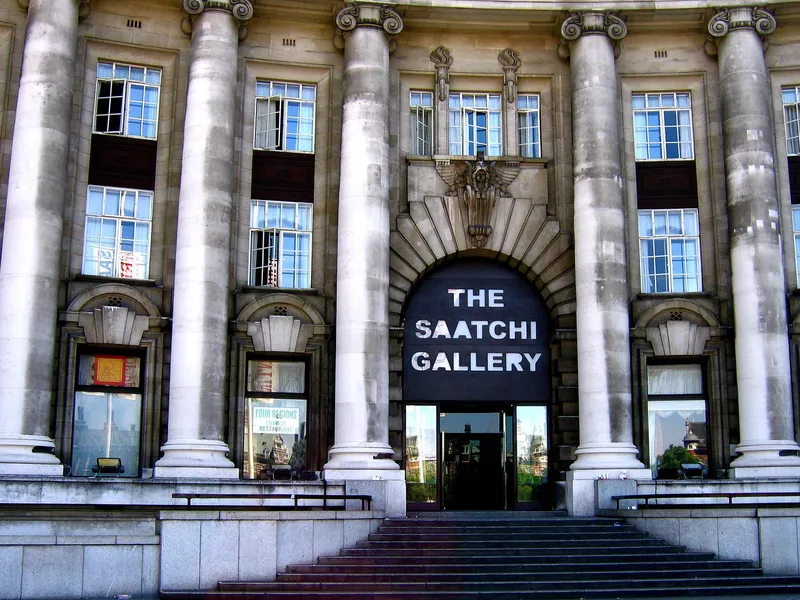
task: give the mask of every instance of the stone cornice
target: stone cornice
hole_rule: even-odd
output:
[[[351,31],[359,26],[364,26],[381,28],[391,35],[398,35],[403,30],[403,21],[399,14],[388,5],[377,3],[353,3],[346,6],[338,13],[335,20],[337,28],[344,32]]]
[[[708,30],[711,35],[718,38],[723,37],[731,30],[740,29],[753,29],[762,36],[766,36],[774,32],[777,26],[777,21],[771,13],[758,6],[719,9],[708,25]]]
[[[627,33],[627,28],[624,21],[614,13],[597,11],[587,11],[572,14],[562,23],[561,34],[566,41],[574,41],[583,35],[594,35],[599,34],[606,35],[614,41],[621,41]]]

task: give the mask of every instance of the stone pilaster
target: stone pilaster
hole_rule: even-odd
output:
[[[53,341],[56,335],[57,304],[73,91],[73,77],[77,38],[79,1],[75,0],[29,0],[27,33],[25,41],[10,166],[0,277],[0,474],[62,475],[62,466],[53,454],[54,444],[50,437],[54,374]]]
[[[184,0],[184,7],[192,16],[192,40],[185,122],[178,219],[170,378],[168,440],[162,448],[164,455],[156,464],[155,477],[238,477],[238,471],[225,454],[230,450],[224,442],[225,384],[229,290],[230,223],[233,193],[235,102],[237,74],[239,25],[253,14],[250,2],[240,0],[231,2]]]
[[[574,498],[571,510],[572,514],[592,513],[594,480],[599,473],[615,476],[627,470],[630,476],[650,476],[636,457],[638,451],[632,442],[632,414],[628,292],[623,183],[620,158],[619,98],[615,68],[615,43],[626,35],[626,26],[620,18],[608,12],[586,12],[570,16],[562,25],[562,36],[568,41],[571,64],[574,163],[575,249],[580,443],[570,473]]]
[[[402,21],[395,11],[376,3],[349,4],[337,15],[336,24],[344,33],[345,56],[338,230],[336,327],[335,442],[325,466],[327,478],[338,478],[333,472],[344,471],[344,478],[350,478],[353,471],[396,470],[392,449],[388,442],[389,338],[389,190],[390,182],[388,132],[389,110],[389,37],[402,31]]]
[[[708,30],[717,39],[722,111],[736,335],[735,340],[740,430],[739,457],[731,464],[735,477],[779,476],[800,474],[800,460],[794,435],[783,259],[775,168],[774,131],[769,90],[770,82],[765,63],[761,37],[775,31],[776,21],[770,13],[758,7],[737,7],[718,11],[709,23]]]
[[[430,59],[433,63],[436,70],[436,91],[435,96],[436,118],[438,123],[448,123],[449,110],[448,105],[450,82],[449,70],[453,62],[452,53],[442,45],[431,52]],[[435,127],[435,143],[434,154],[445,155],[450,154],[448,138],[449,127]]]

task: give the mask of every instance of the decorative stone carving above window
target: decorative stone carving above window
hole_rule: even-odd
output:
[[[149,320],[147,316],[139,315],[125,307],[109,306],[95,309],[91,312],[81,312],[78,318],[78,325],[83,328],[87,343],[94,344],[110,344],[132,346],[139,346],[143,333],[149,329]]]
[[[255,351],[262,352],[282,352],[301,353],[305,352],[308,341],[313,334],[313,326],[309,324],[303,324],[299,319],[289,316],[272,315],[267,318],[263,318],[258,321],[247,323],[247,333],[252,339]]]
[[[476,160],[452,162],[445,158],[437,158],[436,167],[438,174],[450,186],[446,196],[458,197],[468,216],[468,231],[472,246],[483,248],[492,232],[492,215],[497,197],[512,197],[507,188],[516,178],[520,170],[519,162],[510,160],[485,162],[483,152],[478,152]]]
[[[449,93],[449,70],[453,62],[453,58],[451,53],[445,46],[440,46],[431,52],[430,59],[434,64],[436,71],[436,85],[438,93],[438,98],[440,102],[447,102]]]
[[[518,53],[514,50],[510,48],[506,48],[498,55],[498,59],[503,68],[504,74],[504,86],[506,90],[507,101],[512,104],[516,102],[517,92],[517,71],[521,65],[521,60]]]
[[[646,339],[651,343],[655,356],[679,356],[700,355],[704,353],[705,345],[711,336],[711,329],[707,327],[702,327],[688,321],[671,321],[661,324],[656,327],[647,327],[646,332]]]

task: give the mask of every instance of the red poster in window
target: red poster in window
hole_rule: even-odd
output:
[[[134,258],[132,252],[119,252],[120,268],[120,272],[119,276],[123,278],[133,278],[134,274],[133,267],[133,262]]]
[[[125,365],[126,361],[125,357],[105,356],[95,356],[94,367],[94,384],[98,385],[121,386],[125,386]]]

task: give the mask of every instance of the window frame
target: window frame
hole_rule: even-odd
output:
[[[796,156],[800,155],[800,85],[795,86],[782,86],[781,89],[782,106],[784,115],[784,122],[786,141],[786,146],[787,156]],[[793,101],[786,102],[789,93],[794,95]],[[794,117],[790,117],[789,110],[790,107],[794,109]],[[793,127],[794,131],[790,131]]]
[[[252,400],[278,400],[305,401],[305,428],[300,439],[304,439],[306,443],[306,462],[303,471],[308,471],[312,456],[311,449],[312,437],[310,429],[312,396],[311,391],[311,364],[307,356],[298,354],[268,354],[253,352],[246,352],[244,356],[244,374],[242,403],[244,412],[244,416],[240,430],[242,442],[242,464],[241,468],[242,478],[248,480],[254,480],[261,479],[256,472],[254,477],[253,468],[249,469],[250,477],[246,476],[246,467],[256,462],[255,457],[256,451],[251,452],[255,456],[249,457],[248,446],[248,424],[252,427],[251,420]],[[250,386],[250,362],[261,362],[303,364],[303,391],[298,393],[292,392],[265,392],[252,390]]]
[[[433,92],[421,90],[409,90],[410,142],[409,154],[419,156],[432,156],[434,152],[435,114],[433,98]],[[421,127],[424,136],[418,135]],[[419,98],[415,104],[415,96]],[[427,138],[424,137],[427,132]]]
[[[666,361],[660,360],[647,360],[644,366],[645,379],[644,383],[645,403],[643,414],[646,425],[647,438],[643,440],[647,447],[648,468],[653,472],[654,479],[657,479],[657,456],[652,456],[653,437],[655,433],[650,429],[650,404],[654,402],[704,402],[704,409],[706,430],[705,434],[706,450],[705,476],[710,473],[713,465],[712,456],[713,449],[712,444],[714,437],[711,430],[711,400],[708,387],[706,361],[699,357],[695,360]],[[700,393],[664,393],[656,394],[650,393],[650,367],[668,367],[697,366],[700,371],[701,382]]]
[[[158,139],[158,131],[163,73],[161,68],[151,67],[114,61],[98,60],[96,69],[95,93],[93,107],[92,134],[113,135],[154,141]],[[120,112],[111,112],[111,103],[109,100],[109,112],[100,113],[100,102],[106,98],[121,98]],[[141,121],[142,133],[146,124],[151,124],[153,128],[153,135],[139,135],[130,133],[130,125],[132,120]],[[143,87],[141,101],[132,99],[132,90],[136,87]],[[140,118],[130,116],[134,111],[131,106],[140,102],[142,114]],[[155,113],[153,119],[145,119],[145,110],[148,105],[155,107]],[[119,115],[120,120],[119,127],[114,128],[110,127],[110,115]],[[130,77],[131,69],[142,69],[142,80],[134,79]],[[147,88],[156,90],[156,99],[155,103],[147,101]],[[101,90],[104,84],[110,84],[111,95],[101,97]],[[102,118],[108,118],[106,130],[98,129],[98,120]],[[102,67],[111,68],[111,77],[104,77],[99,75]],[[115,82],[123,85],[122,95],[113,94]],[[152,73],[157,73],[158,82],[148,81],[148,76]],[[128,72],[128,77],[117,77],[117,69]]]
[[[634,157],[637,162],[650,161],[695,160],[694,126],[692,111],[692,97],[690,91],[664,91],[660,92],[632,92],[631,101],[633,124]],[[658,116],[657,130],[659,134],[657,142],[661,156],[651,156],[651,149],[656,145],[656,141],[650,141],[650,132],[656,130],[656,126],[649,124],[650,114]],[[677,145],[679,157],[668,157],[668,145]],[[665,114],[675,112],[675,125],[666,124]],[[677,140],[668,140],[667,129],[676,129],[677,135]],[[681,128],[688,128],[689,134],[689,140],[681,139]],[[645,114],[644,130],[637,122],[637,115]],[[678,112],[688,116],[688,124],[681,124]],[[663,106],[665,97],[673,97],[672,105]],[[680,106],[679,97],[685,97],[687,101],[686,105]],[[683,155],[683,147],[689,145],[689,156]],[[644,140],[639,140],[637,135],[644,131]],[[638,99],[643,99],[643,106],[636,106]],[[649,104],[657,97],[657,106]],[[645,152],[644,157],[640,153],[643,147]]]
[[[517,118],[519,154],[524,157],[529,158],[541,158],[542,154],[541,141],[541,100],[539,94],[531,94],[525,93],[517,95]],[[527,141],[523,142],[524,137],[522,132],[528,130],[533,130],[532,141]],[[535,115],[535,124],[523,123],[523,119],[527,120],[531,115]],[[535,99],[536,107],[530,107],[531,101]],[[530,153],[526,152],[527,147],[531,149]],[[523,109],[521,106],[524,103],[526,105]],[[524,97],[525,101],[521,101]]]
[[[81,260],[81,274],[100,277],[136,280],[147,280],[150,274],[150,267],[153,232],[153,215],[155,194],[151,191],[108,186],[88,185],[87,189],[83,239],[83,250]],[[87,254],[91,249],[89,239],[89,219],[95,219],[100,221],[100,236],[97,241],[97,247],[98,255],[104,248],[102,230],[104,220],[115,221],[114,254],[112,259],[114,272],[110,275],[100,273],[100,258],[90,262],[97,263],[97,273],[92,273],[87,270]],[[130,251],[134,258],[132,262],[132,269],[135,273],[137,263],[141,264],[144,270],[143,277],[126,276],[122,273],[121,260],[121,255],[124,251],[121,247],[123,241],[122,230],[124,222],[132,222],[134,226],[134,236],[131,241],[134,249]],[[146,247],[146,254],[143,262],[139,263],[135,261],[136,253],[136,233],[139,224],[146,224],[148,228]],[[119,192],[120,196],[117,215],[106,214],[106,200],[109,191]],[[94,189],[102,191],[102,207],[100,214],[88,211]],[[136,217],[140,200],[143,195],[149,195],[149,219]],[[124,216],[126,194],[134,193],[134,216]]]
[[[503,112],[502,97],[501,93],[455,92],[451,91],[448,98],[448,147],[451,155],[475,156],[482,151],[488,157],[502,156],[503,150]],[[485,115],[485,127],[478,122],[481,115]],[[478,98],[485,100],[484,106],[476,106]],[[485,142],[480,141],[480,131],[485,131]],[[496,117],[496,125],[491,125],[492,117]],[[492,141],[493,133],[496,137],[496,142]],[[464,105],[471,103],[472,107]]]
[[[317,88],[315,84],[258,79],[256,83],[255,105],[253,123],[253,149],[280,152],[314,154],[315,148]],[[287,149],[288,137],[292,135],[289,131],[290,120],[294,119],[290,113],[289,105],[298,104],[297,127],[297,149]],[[310,133],[302,133],[302,126],[310,120],[311,127]],[[303,108],[308,106],[312,107],[310,119],[302,114]],[[287,90],[296,87],[298,92],[298,96],[288,96]],[[310,140],[310,149],[301,149],[302,140]],[[274,131],[275,144],[270,146],[270,135]],[[262,113],[260,108],[264,104],[267,108],[266,114]],[[270,122],[269,115],[275,115],[274,123]],[[265,136],[263,144],[259,145],[259,138]],[[260,129],[261,122],[266,126]],[[274,105],[277,109],[269,110]]]
[[[268,287],[284,289],[311,289],[313,242],[313,203],[303,202],[251,199],[250,206],[248,248],[248,287]],[[307,286],[286,286],[282,285],[284,269],[284,241],[287,233],[308,236],[307,270],[302,270],[298,267],[292,270],[296,282],[299,274],[307,272]],[[270,245],[263,246],[256,251],[253,246],[254,234],[272,234],[274,252],[278,254],[276,269],[276,285],[255,283],[259,280],[255,275],[256,269],[269,270],[270,266],[254,266],[254,254],[269,249]],[[295,210],[294,228],[276,227],[267,227],[269,216],[270,205],[278,205],[282,215],[283,205],[293,205]],[[265,227],[258,227],[254,225],[256,218],[254,211],[258,205],[263,205]],[[301,206],[307,207],[309,220],[307,229],[299,229]],[[301,251],[295,246],[295,265]],[[282,225],[282,217],[279,217],[279,225]],[[266,278],[269,282],[269,273]],[[277,236],[277,244],[274,242]],[[267,260],[276,260],[271,258]]]
[[[687,294],[703,292],[702,264],[702,257],[700,235],[699,208],[673,208],[671,209],[637,209],[637,220],[638,242],[640,262],[640,282],[642,293],[649,294]],[[694,259],[698,270],[691,276],[697,283],[697,290],[675,290],[675,283],[678,278],[683,279],[684,284],[690,280],[686,272],[678,274],[674,272],[674,260],[682,260],[684,264],[688,260]],[[685,246],[685,242],[690,240],[696,241],[696,254],[690,257],[683,253],[680,258],[673,258],[672,246],[674,241],[683,241]],[[654,245],[656,240],[665,240],[666,254],[644,253],[643,244],[652,240]],[[645,267],[645,262],[657,259],[662,256],[666,261],[666,272],[651,271]],[[670,213],[680,212],[681,222],[681,234],[670,234]],[[686,215],[689,211],[695,214],[696,235],[686,235]],[[665,215],[665,235],[657,234],[655,230],[655,217],[657,213]],[[649,213],[651,235],[642,235],[642,217],[645,213]],[[668,285],[666,290],[658,290],[658,279],[665,277]],[[653,287],[648,284],[650,278],[653,278]]]
[[[72,390],[71,423],[71,435],[69,449],[70,465],[71,470],[76,457],[75,446],[76,437],[75,428],[78,421],[76,412],[78,408],[77,396],[79,393],[132,394],[138,395],[140,400],[139,410],[138,467],[135,471],[130,471],[130,465],[122,464],[126,471],[114,476],[128,478],[140,478],[144,467],[146,439],[148,401],[146,381],[147,352],[144,348],[123,349],[84,344],[80,344],[75,355],[75,368],[72,374],[73,382]],[[81,359],[86,356],[90,356],[106,358],[139,358],[138,385],[129,387],[109,384],[80,384],[81,373],[80,369]],[[84,474],[78,475],[72,470],[69,475],[76,477],[91,477],[95,475]]]

